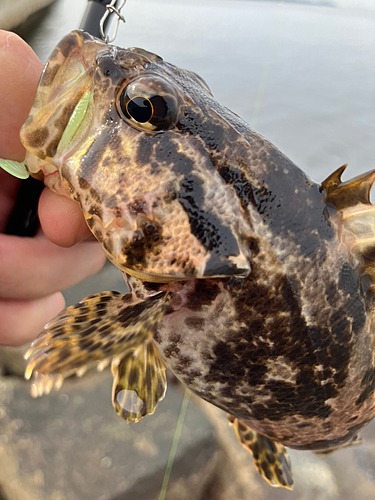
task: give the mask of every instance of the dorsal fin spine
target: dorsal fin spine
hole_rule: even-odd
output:
[[[348,181],[344,182],[341,181],[341,177],[347,166],[347,163],[334,172],[321,184],[326,193],[326,203],[329,205],[334,207],[339,210],[355,206],[360,203],[368,205],[371,204],[370,197],[370,192],[375,180],[375,170],[370,171],[360,175]]]
[[[375,295],[375,207],[370,200],[370,192],[375,180],[375,170],[362,174],[348,181],[342,182],[341,176],[348,165],[343,165],[327,178],[321,185],[326,194],[325,200],[328,206],[337,210],[336,215],[332,215],[332,222],[336,229],[338,237],[349,253],[352,265],[356,268],[362,282],[366,282],[366,292],[371,292],[371,295]]]

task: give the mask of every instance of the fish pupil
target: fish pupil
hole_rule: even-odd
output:
[[[127,111],[130,116],[136,121],[140,123],[146,123],[151,119],[153,114],[153,110],[151,102],[147,99],[143,97],[137,96],[129,101],[127,104]]]

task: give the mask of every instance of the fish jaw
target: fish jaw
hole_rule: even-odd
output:
[[[96,40],[83,32],[76,31],[63,38],[51,55],[42,73],[33,106],[27,119],[20,132],[20,139],[27,151],[27,166],[32,174],[37,174],[40,170],[46,177],[58,171],[58,164],[55,157],[61,138],[75,108],[86,92],[90,89],[94,67],[91,61],[96,61],[94,56],[102,42]],[[46,180],[47,185],[56,183]]]

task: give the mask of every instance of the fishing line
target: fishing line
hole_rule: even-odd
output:
[[[190,391],[185,388],[185,392],[176,426],[169,455],[163,480],[161,490],[159,495],[158,500],[164,500],[168,485],[169,480],[175,457],[177,449],[181,434],[181,432],[185,417],[189,401],[190,395]]]

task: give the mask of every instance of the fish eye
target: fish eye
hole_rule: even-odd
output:
[[[132,81],[126,86],[120,90],[117,105],[118,110],[122,118],[133,127],[140,130],[149,131],[159,131],[171,129],[177,123],[179,110],[177,93],[171,83],[164,78],[152,76],[142,76]]]
[[[141,96],[137,96],[129,100],[126,104],[126,110],[128,115],[138,123],[144,123],[148,122],[152,118],[154,113],[152,104],[148,99]]]

